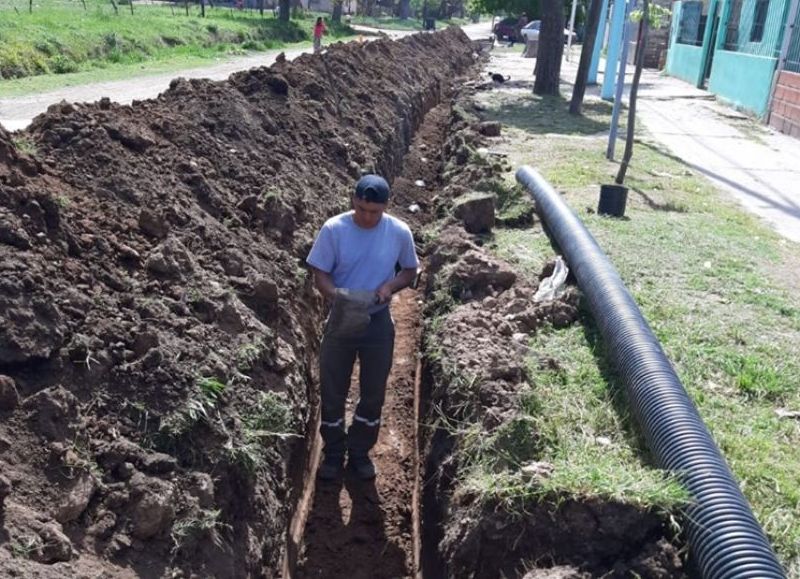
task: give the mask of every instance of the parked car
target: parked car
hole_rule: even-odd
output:
[[[524,36],[525,41],[538,39],[541,26],[541,20],[533,20],[523,27],[521,31],[523,38]],[[570,33],[569,29],[565,28],[564,31],[564,41],[566,45]],[[572,43],[574,44],[578,38],[574,31],[572,34]]]
[[[493,29],[493,33],[498,40],[510,39],[515,35],[516,27],[519,17],[506,17],[496,23]]]

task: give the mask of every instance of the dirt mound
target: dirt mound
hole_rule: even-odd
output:
[[[312,412],[315,349],[321,311],[302,262],[320,222],[345,206],[354,179],[363,170],[376,170],[391,178],[399,173],[404,153],[425,112],[439,101],[454,77],[474,61],[464,34],[452,30],[403,40],[333,46],[323,56],[309,56],[232,76],[227,82],[176,80],[160,98],[123,107],[105,100],[89,105],[59,104],[35,120],[24,136],[36,146],[33,158],[20,154],[6,132],[0,132],[0,459],[5,506],[0,531],[0,574],[52,577],[92,574],[162,576],[181,572],[206,576],[276,576],[304,457],[304,437]]]

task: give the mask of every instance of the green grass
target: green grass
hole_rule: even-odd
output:
[[[356,25],[360,25],[368,27],[398,30],[423,30],[423,20],[420,18],[410,18],[403,20],[398,17],[384,17],[352,16],[350,23]],[[468,19],[451,18],[442,20],[436,19],[436,25],[437,29],[453,25],[459,25],[469,23]]]
[[[604,159],[606,139],[553,135],[543,142],[541,133],[570,133],[579,121],[565,118],[546,103],[527,96],[516,108],[512,101],[499,103],[491,113],[496,120],[508,121],[509,155],[515,167],[524,162],[538,168],[583,220],[620,273],[665,350],[738,479],[757,516],[789,571],[800,577],[800,462],[796,459],[800,440],[800,421],[778,417],[776,409],[800,410],[800,288],[787,273],[800,269],[799,248],[779,237],[673,158],[648,143],[637,143],[626,183],[630,189],[626,219],[609,219],[595,215],[600,183],[612,183],[617,165]],[[531,361],[530,416],[536,418],[543,443],[542,459],[555,464],[554,474],[546,483],[578,494],[586,492],[636,497],[646,502],[677,496],[670,485],[647,468],[648,454],[641,448],[616,379],[607,362],[590,316],[579,326],[541,333],[533,339],[533,351],[560,362],[557,372]],[[493,243],[498,254],[516,263],[521,270],[536,273],[554,251],[540,227],[530,230],[498,230]],[[519,119],[541,119],[540,105],[553,117],[540,121]]]
[[[18,0],[0,8],[0,95],[20,94],[23,88],[43,90],[48,86],[58,86],[60,81],[50,80],[49,84],[31,86],[18,83],[7,84],[9,80],[45,75],[52,76],[82,75],[81,81],[126,77],[144,66],[149,70],[174,70],[245,52],[281,48],[298,43],[308,44],[316,15],[311,13],[286,23],[280,22],[268,11],[261,17],[257,11],[241,11],[207,7],[205,19],[200,17],[196,6],[190,7],[189,15],[176,7],[174,11],[167,5],[135,5],[134,14],[130,13],[128,5],[120,5],[118,14],[114,13],[110,3],[99,0],[87,0],[87,10],[83,10],[80,2],[63,3],[52,0],[41,0],[35,3],[33,13],[27,13],[27,4]],[[348,26],[330,25],[328,39],[333,40],[350,36],[354,33]],[[19,13],[13,10],[15,3]]]

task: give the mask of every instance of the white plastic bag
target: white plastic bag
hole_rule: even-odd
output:
[[[553,301],[562,295],[565,290],[565,285],[569,270],[566,264],[561,256],[557,256],[553,272],[550,276],[542,280],[533,299],[536,302]]]

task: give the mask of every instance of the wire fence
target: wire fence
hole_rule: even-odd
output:
[[[150,11],[163,11],[174,14],[180,14],[189,11],[194,14],[200,11],[201,0],[177,0],[173,1],[159,0],[6,0],[0,0],[0,14],[6,11],[18,14],[35,14],[47,11],[58,11],[79,13],[84,12],[107,14],[111,15],[124,11],[130,13],[132,3],[134,15],[138,7]],[[266,11],[273,11],[277,9],[278,0],[204,0],[204,8],[209,11],[220,10],[241,10],[256,11],[262,8]]]
[[[777,0],[732,0],[724,28],[725,35],[723,45],[724,50],[766,57],[775,57],[779,56],[784,26],[784,2]]]

